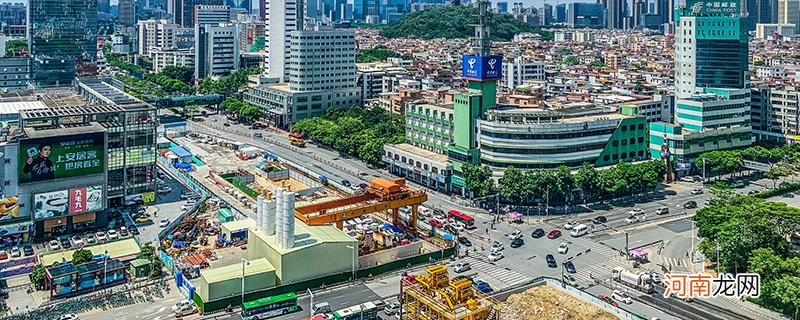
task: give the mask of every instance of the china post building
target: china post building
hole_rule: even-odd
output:
[[[121,205],[125,197],[153,192],[155,188],[156,123],[154,107],[130,96],[100,78],[77,79],[74,88],[38,90],[14,96],[0,94],[0,179],[0,248],[26,241],[31,237],[46,238],[107,228],[111,219],[108,208]]]

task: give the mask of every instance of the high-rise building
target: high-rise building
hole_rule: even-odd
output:
[[[562,3],[555,5],[554,14],[554,22],[557,23],[562,23],[566,22],[566,10],[567,5],[563,3]]]
[[[655,10],[654,13],[659,17],[660,23],[672,23],[674,19],[674,4],[673,0],[655,0],[655,4],[654,6]]]
[[[119,13],[118,22],[125,26],[131,27],[136,25],[136,18],[137,10],[136,1],[132,0],[119,0]]]
[[[568,3],[566,10],[566,24],[571,27],[588,26],[600,26],[604,25],[603,15],[604,9],[603,4],[589,3],[582,3],[576,2],[574,3]]]
[[[750,94],[748,68],[748,22],[746,14],[742,14],[739,1],[720,2],[707,0],[689,0],[676,11],[675,53],[675,78],[676,95],[674,123],[656,122],[650,124],[650,149],[652,158],[678,162],[678,168],[689,168],[696,157],[703,152],[743,147],[751,144],[753,140],[750,123]]]
[[[149,55],[152,49],[169,49],[176,48],[175,36],[178,25],[173,23],[169,23],[168,20],[150,20],[138,21],[138,52],[142,55]]]
[[[748,30],[755,30],[757,23],[776,23],[778,20],[778,0],[746,0],[746,12],[749,17],[749,25]]]
[[[687,98],[700,91],[703,87],[722,88],[746,88],[749,77],[748,72],[748,21],[747,16],[740,16],[739,1],[722,2],[719,7],[705,5],[712,2],[697,0],[691,0],[685,5],[678,9],[680,20],[676,21],[675,44],[676,48],[675,69],[675,93],[678,98]]]
[[[289,36],[289,32],[302,30],[303,18],[298,19],[303,10],[303,0],[267,0],[265,5],[267,14],[266,25],[267,38],[269,39],[267,48],[268,58],[267,75],[272,78],[278,78],[282,82],[288,78],[288,71],[285,66],[288,64],[288,60],[291,40]]]
[[[251,0],[225,0],[225,5],[231,8],[233,8],[244,9],[247,14],[251,14]]]
[[[245,102],[259,106],[267,119],[278,127],[287,128],[293,123],[303,119],[322,115],[331,107],[346,108],[355,105],[360,105],[362,101],[361,89],[357,84],[355,59],[356,53],[355,33],[350,30],[336,30],[317,25],[314,30],[294,31],[290,33],[292,59],[288,63],[288,83],[263,85],[245,92],[244,97]]]
[[[538,61],[529,61],[522,57],[516,57],[513,61],[509,61],[503,64],[503,69],[502,74],[503,78],[499,85],[508,89],[513,89],[527,81],[533,81],[531,80],[541,81],[545,80],[545,63]]]
[[[195,25],[206,24],[217,25],[222,24],[226,24],[231,22],[231,8],[227,6],[221,5],[197,5],[194,9],[194,17]]]
[[[631,14],[632,28],[635,29],[642,27],[643,17],[647,12],[647,7],[646,9],[647,1],[645,0],[634,0]]]
[[[21,25],[25,24],[26,18],[26,5],[21,3],[2,3],[0,6],[0,22],[5,25]]]
[[[224,0],[167,0],[167,12],[173,16],[173,22],[184,28],[193,28],[195,24],[194,19],[194,7],[197,5],[223,5]]]
[[[96,73],[97,45],[97,0],[30,0],[28,11],[28,42],[32,59],[33,84],[37,87],[60,86],[69,86],[77,74],[91,74]]]
[[[610,29],[623,29],[625,26],[624,19],[626,12],[626,1],[622,0],[603,0],[605,17],[606,27]]]
[[[110,14],[110,1],[108,0],[98,0],[98,12],[101,13]]]
[[[553,15],[553,6],[546,3],[543,6],[538,9],[539,11],[539,17],[540,21],[539,23],[544,26],[549,25],[554,21],[552,21]]]
[[[497,2],[497,9],[499,13],[507,13],[508,11],[508,2]]]
[[[202,79],[212,76],[226,76],[239,67],[239,39],[235,25],[227,24],[212,25],[210,24],[197,24],[195,28],[195,79]]]
[[[795,24],[795,34],[800,34],[800,0],[778,0],[778,24]]]

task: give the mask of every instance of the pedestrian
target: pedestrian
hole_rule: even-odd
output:
[[[489,230],[487,227],[486,232],[487,235],[489,231]]]

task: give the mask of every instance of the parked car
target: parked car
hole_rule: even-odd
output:
[[[0,250],[0,260],[3,260],[8,259],[8,253],[4,250]]]
[[[390,316],[395,314],[396,313],[400,310],[400,305],[397,303],[390,303],[389,305],[388,303],[384,309],[384,313],[385,313]]]
[[[105,236],[105,232],[99,231],[95,233],[97,240],[97,242],[103,242],[107,241],[106,234]]]
[[[97,241],[94,235],[90,233],[85,236],[86,242],[86,243],[91,244],[93,244],[97,242]]]
[[[602,224],[607,223],[607,218],[604,216],[596,216],[593,221],[598,224]]]
[[[576,269],[572,261],[567,260],[564,264],[564,266],[567,272],[572,273],[576,273]]]
[[[143,215],[145,216],[140,216],[134,219],[134,222],[138,223],[142,223],[151,222],[153,218],[148,215]]]
[[[687,182],[695,182],[695,179],[693,177],[689,176],[687,176],[680,178],[680,181]]]
[[[84,242],[81,238],[80,236],[76,235],[72,237],[72,240],[74,244],[76,247],[80,247],[84,246]]]
[[[696,188],[691,191],[692,196],[693,195],[696,195],[703,194],[703,190],[699,188]]]
[[[513,230],[508,236],[509,240],[513,240],[518,239],[522,237],[522,232],[519,230]]]
[[[472,245],[471,241],[467,238],[462,236],[460,237],[458,237],[458,242],[463,245],[467,247],[471,247]]]
[[[123,237],[127,236],[129,235],[129,231],[128,231],[127,227],[123,226],[121,227],[120,228],[120,236]]]
[[[119,238],[118,234],[117,234],[116,230],[112,229],[109,229],[107,232],[110,240],[115,240]]]
[[[491,293],[493,290],[489,284],[482,280],[475,280],[473,284],[473,286],[475,289],[484,293]]]
[[[549,232],[547,236],[550,239],[555,239],[560,237],[561,236],[561,232],[559,230],[555,230],[555,229]]]
[[[688,201],[683,205],[684,209],[690,209],[697,208],[697,202],[693,201]]]
[[[59,242],[56,240],[52,240],[50,241],[49,242],[49,246],[51,250],[55,251],[61,249],[60,246]]]
[[[502,251],[495,251],[488,255],[488,261],[493,262],[495,262],[503,258],[504,256]]]
[[[625,292],[618,290],[614,290],[612,293],[611,297],[615,300],[620,301],[626,304],[631,304],[632,300],[630,296]]]
[[[453,270],[454,272],[459,273],[470,270],[471,268],[470,264],[468,262],[464,261],[459,261],[461,262],[458,262],[454,265]]]
[[[128,228],[131,235],[138,235],[140,234],[138,228],[134,225],[130,225]]]
[[[159,225],[159,227],[163,227],[161,228],[168,226],[170,222],[169,219],[165,219],[167,218],[160,220]]]
[[[545,235],[545,231],[543,229],[539,228],[532,232],[531,237],[536,239],[539,238],[543,237]]]
[[[18,246],[14,246],[11,250],[11,256],[12,258],[16,258],[21,256],[21,252]]]
[[[567,230],[571,230],[576,224],[577,226],[577,222],[573,221],[569,221],[564,224],[564,228]]]
[[[351,182],[347,180],[343,180],[342,179],[341,184],[346,187],[350,187],[351,186]]]
[[[60,241],[62,248],[67,249],[71,248],[72,246],[71,242],[70,244],[70,238],[67,236],[63,236],[65,237],[60,238]]]
[[[23,248],[23,252],[24,256],[30,256],[34,254],[34,249],[29,245],[25,245]]]
[[[546,256],[546,260],[548,267],[552,268],[556,268],[558,266],[556,261],[553,255],[551,254],[547,254]]]
[[[65,314],[67,315],[63,315],[57,320],[79,320],[79,319],[76,315],[72,314]]]
[[[510,243],[510,247],[514,248],[518,248],[524,245],[524,240],[521,238],[517,238],[519,239],[515,239]]]
[[[491,252],[496,252],[504,250],[504,247],[502,243],[498,242],[494,242],[490,248]]]
[[[569,249],[567,243],[563,243],[563,242],[559,244],[558,249],[558,253],[561,254],[565,254],[567,253]]]

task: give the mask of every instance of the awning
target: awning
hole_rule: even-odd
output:
[[[509,213],[509,217],[513,218],[517,218],[522,216],[522,214],[518,212],[514,211]]]

